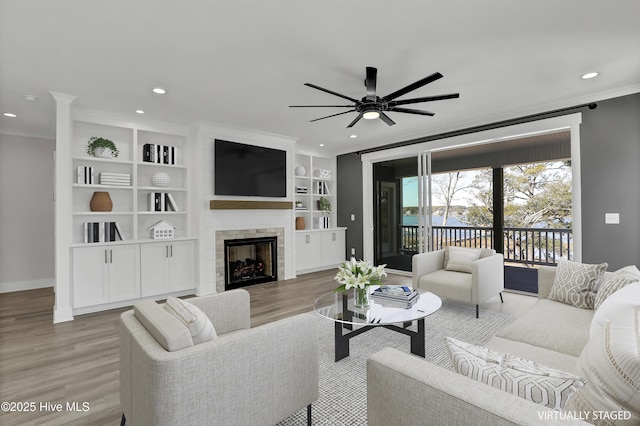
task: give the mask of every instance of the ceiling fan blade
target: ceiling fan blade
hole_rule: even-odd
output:
[[[377,73],[377,69],[373,67],[366,67],[366,78],[365,82],[366,90],[366,101],[376,101],[376,95]]]
[[[351,128],[352,127],[363,117],[363,113],[361,112],[347,127],[347,128]]]
[[[357,110],[353,109],[355,110],[346,111],[339,113],[323,117],[316,119],[310,120],[310,122],[313,122],[340,115],[352,112],[354,112]]]
[[[395,124],[396,124],[392,119],[382,112],[380,112],[380,117],[378,117],[388,125],[391,126]]]
[[[339,107],[352,108],[355,106],[353,105],[290,105],[289,107],[297,108],[316,107]]]
[[[325,92],[351,101],[355,103],[356,104],[361,102],[353,98],[338,93],[321,87],[310,83],[305,83],[305,87],[306,86]]]
[[[443,100],[448,99],[459,98],[460,95],[457,93],[453,94],[450,94],[433,96],[417,98],[388,102],[388,106],[402,105],[425,102]]]
[[[433,74],[418,81],[413,83],[390,94],[382,98],[383,100],[387,102],[419,88],[443,77],[443,75],[438,72]]]
[[[421,115],[433,116],[436,114],[432,112],[413,109],[403,108],[393,107],[388,109],[388,111],[395,112],[407,113]]]

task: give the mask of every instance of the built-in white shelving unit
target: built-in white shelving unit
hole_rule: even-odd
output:
[[[297,153],[295,157],[294,176],[294,189],[296,216],[304,218],[305,230],[316,229],[330,229],[336,227],[336,184],[335,159]],[[331,206],[331,211],[322,210],[320,203],[321,199],[327,200]]]

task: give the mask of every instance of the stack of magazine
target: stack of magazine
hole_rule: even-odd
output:
[[[374,300],[384,306],[409,309],[416,303],[419,298],[419,293],[413,288],[405,286],[381,286],[372,292],[372,296]]]

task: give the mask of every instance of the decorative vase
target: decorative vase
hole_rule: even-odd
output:
[[[112,201],[110,197],[109,192],[99,191],[95,191],[90,201],[90,210],[96,212],[108,212],[112,211],[113,206]]]
[[[170,184],[170,178],[168,174],[164,172],[157,172],[152,175],[151,180],[153,186],[160,187],[168,187]]]
[[[360,288],[362,287],[354,287],[354,306],[358,308],[369,308],[369,300],[370,296],[368,287]]]
[[[114,158],[114,154],[112,150],[109,148],[99,147],[94,150],[94,156],[100,158]]]
[[[303,166],[299,165],[295,167],[295,175],[298,176],[305,176],[306,172],[305,168]]]
[[[298,230],[304,230],[305,228],[305,221],[304,217],[296,217],[295,225],[295,229]]]

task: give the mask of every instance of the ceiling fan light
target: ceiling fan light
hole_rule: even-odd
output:
[[[371,110],[373,111],[367,111],[363,113],[363,118],[368,120],[375,119],[379,118],[380,114],[379,111]]]

